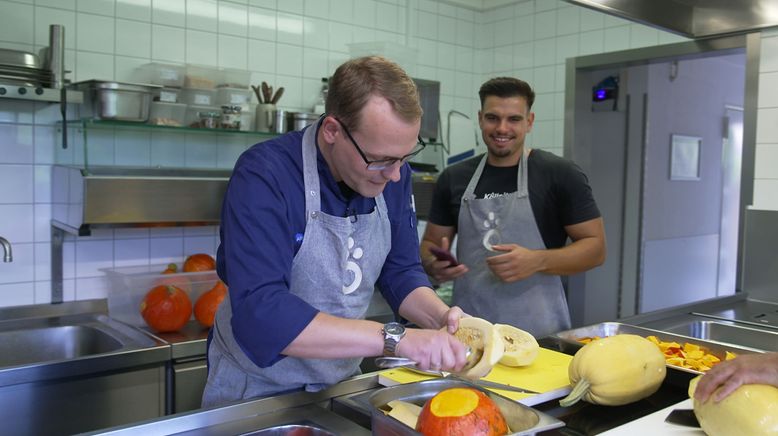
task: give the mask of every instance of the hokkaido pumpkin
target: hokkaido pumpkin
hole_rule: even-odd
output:
[[[441,391],[426,402],[418,418],[416,430],[426,436],[473,435],[506,435],[509,430],[505,419],[497,405],[486,395],[482,392],[471,388],[452,388]]]
[[[495,324],[495,327],[504,345],[504,354],[498,362],[504,365],[514,367],[530,365],[537,358],[540,348],[535,338],[530,333],[507,324]]]
[[[215,261],[213,257],[207,254],[203,253],[197,253],[199,254],[194,254],[186,258],[183,267],[183,272],[193,272],[214,270],[216,267]]]
[[[571,393],[560,401],[560,405],[566,407],[574,404],[582,399],[590,403],[604,405],[623,405],[645,398],[658,390],[666,375],[665,357],[656,345],[644,338],[636,335],[621,334],[592,341],[576,352],[568,369],[569,378],[574,387]]]
[[[192,313],[192,304],[187,294],[178,287],[171,285],[160,285],[153,288],[146,294],[140,306],[140,312],[145,322],[153,329],[160,333],[177,331],[185,325],[190,318]]]
[[[762,384],[749,384],[741,386],[717,404],[711,397],[703,404],[694,398],[693,403],[694,412],[703,430],[708,436],[743,435],[778,435],[778,387]],[[689,397],[693,398],[700,375],[690,381],[689,390]]]
[[[197,321],[205,327],[211,327],[214,322],[215,315],[219,305],[224,299],[227,294],[227,288],[222,281],[218,280],[214,286],[208,291],[202,294],[198,299],[194,307],[194,315]]]
[[[458,330],[454,334],[461,342],[470,347],[471,354],[468,358],[468,364],[458,374],[459,376],[471,379],[478,379],[486,376],[499,361],[503,354],[504,350],[504,346],[495,327],[489,322],[483,319],[474,317],[466,317],[459,320]]]
[[[161,273],[164,274],[174,274],[178,272],[178,268],[177,264],[173,263],[169,263],[166,267],[166,269]]]

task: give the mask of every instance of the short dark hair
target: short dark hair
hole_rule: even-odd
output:
[[[488,96],[494,96],[502,98],[506,98],[519,96],[525,98],[528,105],[528,109],[531,109],[535,98],[535,94],[530,85],[526,81],[511,77],[496,77],[485,82],[479,89],[479,95],[482,109],[485,101]]]

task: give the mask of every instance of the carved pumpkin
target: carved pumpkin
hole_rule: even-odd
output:
[[[429,400],[424,406],[418,420],[416,430],[426,436],[471,435],[506,435],[509,431],[507,424],[500,410],[492,400],[482,392],[471,388],[452,388],[441,391]]]
[[[219,280],[210,290],[201,295],[195,304],[194,309],[194,314],[197,321],[205,327],[211,327],[214,322],[215,315],[219,305],[224,299],[227,294],[227,288],[223,282]]]
[[[146,323],[153,329],[161,333],[177,331],[185,325],[190,318],[192,313],[192,304],[187,294],[178,287],[171,285],[160,285],[153,288],[147,293],[142,302],[140,308],[141,314]]]
[[[183,267],[183,272],[192,272],[214,270],[216,267],[215,261],[213,257],[207,254],[201,253],[190,255],[185,261]]]

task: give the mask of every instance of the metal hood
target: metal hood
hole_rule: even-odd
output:
[[[654,27],[690,38],[702,38],[748,32],[778,25],[778,1],[772,0],[563,0],[567,2]]]

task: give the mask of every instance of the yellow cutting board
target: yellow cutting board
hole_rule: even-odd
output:
[[[509,367],[499,364],[483,379],[539,392],[541,394],[528,394],[496,389],[490,389],[501,395],[518,401],[529,406],[567,395],[571,389],[568,374],[568,368],[573,356],[551,350],[540,348],[538,356],[531,365],[523,367]],[[436,378],[401,368],[380,371],[378,382],[385,386],[417,382]]]

